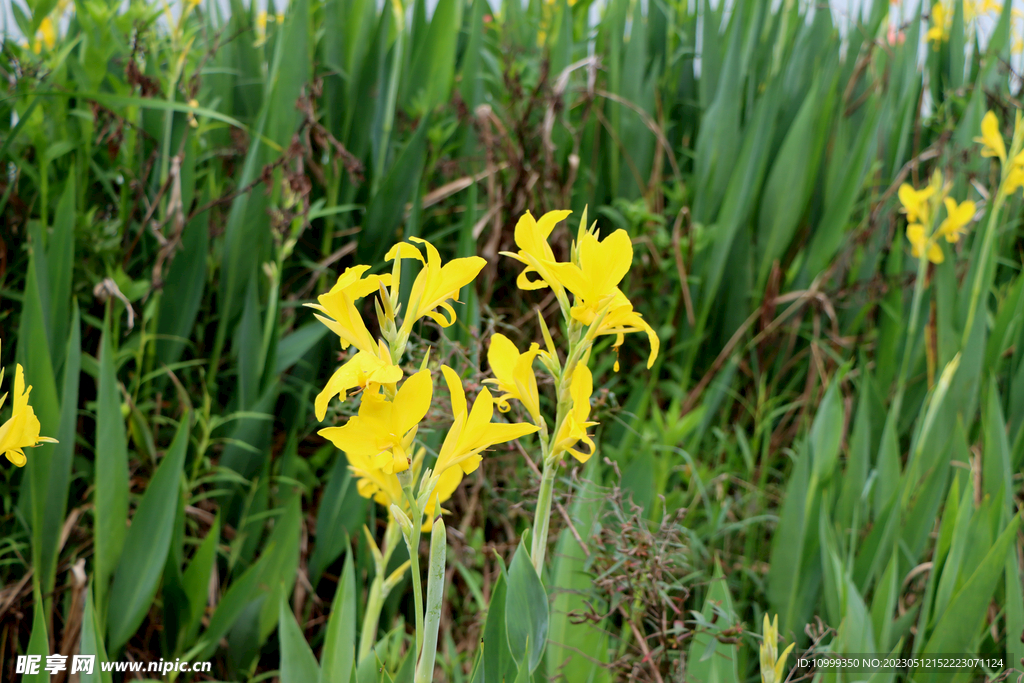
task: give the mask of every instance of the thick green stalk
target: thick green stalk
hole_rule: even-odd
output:
[[[421,527],[423,514],[417,504],[416,498],[412,490],[411,476],[407,482],[403,480],[403,489],[410,507],[412,524],[409,534],[405,538],[409,551],[414,597],[416,652],[420,653],[423,641],[424,626],[422,589],[418,550],[422,531]]]
[[[911,312],[907,330],[904,351],[897,380],[897,389],[890,408],[890,416],[894,419],[898,419],[904,394],[907,377],[909,370],[910,361],[919,323],[920,309],[924,291],[927,274],[928,260],[925,249],[918,260],[918,268],[911,307]]]
[[[388,520],[384,536],[384,544],[383,551],[375,554],[375,576],[369,591],[360,637],[357,662],[369,655],[376,641],[380,615],[384,602],[387,598],[392,587],[391,583],[387,580],[387,566],[397,542],[400,531],[398,523],[392,515]]]
[[[425,622],[414,683],[429,683],[432,679],[436,655],[439,624],[441,613],[445,575],[446,547],[446,529],[443,520],[439,516],[432,529],[431,534],[430,554],[428,563],[427,592]],[[420,635],[419,628],[416,636]]]
[[[971,296],[960,349],[966,348],[980,301],[983,280],[995,235],[995,226],[1006,196],[1000,189],[997,195],[985,229],[982,244],[979,263],[973,279],[971,290]]]
[[[549,522],[553,496],[553,489],[557,462],[549,464],[546,457],[544,465],[538,497],[531,542],[531,557],[534,566],[539,576],[543,576],[542,572],[545,559]]]
[[[383,589],[384,577],[382,573],[378,572],[373,581],[369,591],[359,643],[357,662],[361,662],[370,652],[376,640],[380,614],[383,606]]]

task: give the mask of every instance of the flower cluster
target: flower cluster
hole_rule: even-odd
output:
[[[41,443],[56,443],[56,439],[40,436],[40,423],[28,401],[32,386],[25,386],[24,371],[21,365],[17,363],[16,368],[13,399],[13,409],[11,417],[0,426],[0,453],[15,465],[22,468],[27,461],[23,448],[35,447]],[[7,393],[0,395],[0,409],[5,404]],[[0,366],[0,384],[2,384],[4,372]]]
[[[484,450],[538,430],[531,424],[492,423],[496,401],[486,387],[479,393],[470,410],[459,375],[449,366],[440,367],[451,397],[453,421],[432,469],[423,468],[423,449],[414,449],[415,436],[433,401],[433,380],[425,360],[422,369],[406,377],[400,364],[415,322],[428,317],[443,327],[450,327],[457,318],[450,302],[455,301],[461,288],[472,282],[486,262],[480,257],[458,258],[443,265],[438,251],[426,240],[413,238],[395,245],[385,257],[394,264],[391,274],[373,275],[365,264],[346,269],[329,292],[318,297],[316,317],[337,335],[343,349],[354,348],[355,353],[337,369],[315,400],[316,417],[322,421],[333,398],[344,402],[353,391],[362,392],[358,412],[343,425],[323,428],[318,432],[345,453],[361,496],[374,499],[392,512],[396,509],[408,515],[414,507],[428,518],[420,521],[428,529],[436,506],[450,497],[464,476],[479,467]],[[421,267],[412,285],[403,317],[399,295],[401,261],[418,260]],[[382,338],[376,338],[369,330],[357,306],[359,300],[376,293],[375,305]],[[425,258],[418,245],[426,250]]]
[[[924,253],[930,261],[937,264],[944,262],[944,254],[938,239],[943,238],[950,243],[957,243],[975,217],[976,207],[975,203],[969,200],[959,203],[948,196],[951,188],[948,184],[944,185],[941,173],[936,170],[928,186],[918,190],[906,182],[899,188],[898,193],[902,212],[906,214],[908,223],[906,234],[911,244],[913,257],[920,258]],[[946,215],[937,228],[933,230],[940,207],[944,207]]]
[[[1024,188],[1024,152],[1021,148],[1021,124],[1020,112],[1017,113],[1014,134],[1009,154],[999,127],[999,122],[994,112],[988,111],[982,119],[981,136],[975,137],[974,141],[982,145],[981,156],[999,160],[1002,177],[998,192],[1001,197],[1012,194],[1018,189]]]
[[[601,335],[616,335],[613,347],[617,354],[626,333],[643,331],[651,344],[646,367],[651,368],[659,351],[659,338],[619,288],[632,263],[632,243],[627,233],[620,228],[601,240],[595,224],[587,228],[585,213],[568,262],[558,262],[548,241],[555,226],[570,215],[570,211],[552,211],[536,219],[528,212],[518,221],[514,236],[518,251],[504,253],[525,265],[516,282],[524,290],[551,289],[559,302],[567,325],[570,345],[566,363],[562,365],[549,332],[541,319],[547,349],[542,351],[536,342],[522,355],[509,339],[498,333],[492,337],[488,358],[495,379],[491,380],[503,393],[498,404],[501,410],[508,410],[508,398],[519,399],[544,436],[548,433],[548,425],[540,413],[536,379],[532,370],[533,359],[539,358],[559,386],[558,409],[553,437],[546,446],[545,460],[557,459],[565,452],[584,463],[594,454],[595,446],[586,429],[597,424],[588,420],[593,381],[587,362],[594,341]],[[617,358],[614,370],[620,369]]]

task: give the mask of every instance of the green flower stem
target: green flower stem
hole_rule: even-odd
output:
[[[357,662],[361,662],[364,658],[368,656],[376,640],[380,614],[384,603],[383,587],[384,577],[382,572],[377,572],[369,591],[359,644]]]
[[[542,459],[542,474],[534,520],[531,543],[531,558],[533,565],[539,576],[543,577],[543,568],[545,559],[550,516],[553,499],[553,490],[559,459],[554,453],[555,443],[563,423],[572,407],[570,389],[573,372],[590,344],[582,334],[582,325],[575,320],[571,320],[569,327],[570,352],[559,376],[555,378],[557,390],[557,408],[554,428],[550,435],[542,418],[539,425],[541,437]]]
[[[531,558],[536,571],[541,577],[545,559],[550,513],[553,497],[553,488],[557,463],[549,463],[547,458],[545,458],[534,521],[533,534],[531,541]]]
[[[423,631],[422,646],[419,652],[419,658],[415,676],[415,683],[429,683],[432,679],[436,656],[439,625],[442,607],[446,557],[446,527],[440,515],[432,527],[427,581],[426,618]],[[417,635],[419,638],[421,632],[418,627]]]
[[[983,280],[996,233],[995,226],[1007,195],[1000,189],[997,194],[985,228],[978,267],[972,282],[971,295],[966,322],[963,332],[961,348],[966,348],[980,301]]]
[[[393,517],[389,517],[384,536],[384,549],[379,558],[375,558],[375,576],[369,591],[360,637],[357,662],[369,654],[376,641],[380,615],[384,603],[390,591],[386,584],[387,566],[397,542],[400,531],[399,525]]]
[[[903,356],[900,367],[897,383],[896,393],[893,399],[889,413],[894,419],[898,419],[904,394],[907,377],[909,370],[910,361],[919,323],[920,312],[925,286],[925,280],[927,276],[928,260],[926,250],[922,250],[921,256],[918,260],[918,268],[911,307],[911,312],[908,324]]]
[[[403,480],[403,491],[410,506],[411,532],[405,538],[409,552],[414,598],[416,653],[421,652],[424,634],[423,599],[418,549],[420,544],[423,514],[417,504],[416,498],[412,490],[412,482],[406,484]]]

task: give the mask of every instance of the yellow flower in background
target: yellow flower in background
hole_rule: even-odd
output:
[[[501,253],[521,261],[526,267],[517,278],[517,286],[524,290],[535,290],[550,287],[559,295],[563,293],[562,283],[553,276],[547,265],[556,260],[547,239],[556,225],[570,215],[572,211],[560,210],[546,213],[537,221],[528,210],[519,220],[515,228],[514,239],[519,249],[518,253],[506,252]],[[536,273],[540,280],[534,280],[530,278],[530,273]]]
[[[55,46],[56,42],[56,28],[54,23],[48,15],[41,22],[36,34],[36,38],[33,42],[32,48],[34,53],[39,54],[44,46],[49,50]]]
[[[267,39],[267,32],[268,14],[264,9],[258,12],[255,21],[255,29],[257,38],[253,45],[255,47],[259,47],[265,44]]]
[[[19,363],[16,368],[12,415],[0,428],[0,453],[16,466],[23,467],[27,461],[23,448],[35,447],[41,443],[58,443],[55,439],[40,436],[40,423],[28,401],[32,386],[25,387],[24,372],[22,367]],[[4,403],[7,395],[0,397],[0,408]],[[4,374],[0,369],[0,382]]]
[[[902,210],[907,216],[908,223],[928,222],[929,216],[929,205],[928,201],[935,191],[935,187],[930,185],[920,190],[916,190],[909,183],[903,183],[898,190],[898,198],[902,205]]]
[[[488,379],[483,382],[494,384],[498,391],[505,392],[495,400],[500,412],[508,412],[509,408],[508,399],[515,399],[520,401],[537,424],[540,419],[539,396],[536,376],[532,367],[534,359],[541,353],[538,344],[533,343],[528,351],[520,354],[514,343],[505,336],[497,332],[492,336],[488,354],[488,362],[494,375],[494,379]]]
[[[345,426],[320,429],[318,434],[331,441],[336,447],[350,455],[368,458],[373,467],[387,474],[402,472],[409,468],[409,456],[419,423],[424,417],[429,409],[432,396],[432,386],[429,370],[424,369],[407,378],[390,401],[383,398],[362,401],[357,415],[349,419]]]
[[[387,474],[372,465],[371,458],[351,453],[346,453],[350,471],[356,480],[357,491],[361,497],[373,500],[384,507],[391,514],[391,504],[396,505],[408,514],[409,506],[403,493],[401,484],[396,474]],[[423,511],[422,529],[427,532],[432,528],[435,506],[448,500],[461,482],[463,474],[460,468],[451,468],[440,476],[428,503]],[[413,480],[418,480],[426,450],[421,446],[416,451],[412,464]],[[442,507],[441,512],[447,512]]]
[[[927,41],[934,42],[934,48],[938,49],[941,42],[948,40],[947,16],[946,11],[941,2],[936,2],[933,6],[931,12],[931,25],[926,35]]]
[[[413,282],[410,294],[410,305],[402,322],[402,329],[407,333],[416,321],[425,316],[429,317],[443,327],[450,327],[456,321],[456,313],[448,301],[456,301],[462,287],[472,282],[486,264],[485,259],[475,256],[455,259],[443,265],[436,247],[421,238],[411,237],[410,241],[423,244],[428,255],[425,260],[417,247],[407,242],[401,242],[393,246],[386,256],[386,260],[409,258],[418,259],[424,265]],[[434,310],[438,308],[444,309],[447,317]]]
[[[945,237],[948,243],[956,243],[964,233],[967,227],[972,221],[977,207],[973,201],[964,201],[958,205],[953,199],[946,197],[944,201],[947,212],[947,216],[940,225],[937,234]]]
[[[441,368],[450,392],[454,421],[440,449],[434,469],[434,475],[443,475],[449,468],[458,468],[467,475],[476,470],[482,459],[480,452],[494,445],[507,442],[538,431],[538,426],[522,423],[491,423],[494,412],[495,402],[488,388],[483,388],[475,400],[470,412],[461,380],[453,369],[445,365]]]
[[[759,659],[762,683],[781,683],[785,678],[783,674],[786,659],[796,644],[792,642],[779,657],[777,648],[778,634],[778,615],[774,616],[774,621],[770,622],[767,613],[763,619],[763,637],[760,647]]]
[[[401,380],[403,374],[401,368],[392,363],[390,352],[383,340],[378,340],[378,350],[376,354],[361,351],[337,369],[315,400],[315,412],[318,420],[323,421],[330,400],[337,396],[344,402],[350,389],[370,387],[376,385],[394,384]]]
[[[590,410],[590,399],[593,389],[592,373],[585,364],[579,363],[573,372],[570,387],[570,393],[573,403],[572,408],[564,420],[555,439],[552,456],[566,451],[583,464],[594,454],[596,446],[586,431],[588,427],[595,426],[597,422],[588,421]],[[581,442],[587,447],[587,452],[581,452],[573,447]]]
[[[366,327],[354,302],[379,289],[381,284],[388,286],[391,281],[391,274],[363,276],[370,266],[362,265],[346,269],[329,292],[318,297],[319,304],[305,304],[325,314],[315,316],[340,338],[343,350],[351,345],[364,352],[374,355],[378,354],[378,344]]]
[[[920,258],[922,253],[927,253],[927,257],[932,263],[939,264],[944,261],[944,255],[941,249],[935,240],[928,237],[925,233],[925,226],[916,223],[907,225],[906,235],[912,246],[912,254],[914,258]]]
[[[984,146],[981,153],[983,157],[998,157],[1001,162],[1005,163],[1007,155],[1004,141],[999,128],[999,122],[994,112],[988,111],[983,118],[982,125],[982,135],[973,139]]]

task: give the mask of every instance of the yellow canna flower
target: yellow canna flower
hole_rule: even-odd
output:
[[[547,262],[547,266],[554,277],[575,295],[576,301],[571,310],[572,317],[585,325],[590,325],[601,308],[620,293],[618,285],[631,267],[633,254],[631,241],[627,233],[620,228],[600,242],[595,234],[588,232],[583,233],[579,246],[579,264]]]
[[[779,658],[777,646],[778,636],[778,615],[774,616],[774,622],[770,622],[766,613],[763,620],[763,637],[760,647],[760,666],[762,683],[782,683],[785,663],[788,656],[796,644],[792,642]]]
[[[938,49],[940,43],[948,39],[948,35],[946,11],[941,2],[936,2],[933,6],[931,12],[931,26],[927,32],[926,40],[930,42],[934,41],[934,48]]]
[[[925,227],[917,223],[912,223],[907,226],[906,235],[912,246],[912,255],[916,258],[920,258],[923,251],[926,252],[929,260],[933,263],[938,264],[944,262],[944,255],[941,248],[935,240],[926,237],[925,232]]]
[[[326,315],[315,316],[340,338],[343,350],[352,344],[359,350],[375,356],[378,352],[378,343],[368,331],[354,302],[379,289],[381,284],[388,286],[391,281],[391,274],[363,276],[370,266],[361,265],[346,269],[329,292],[318,297],[319,304],[306,304],[306,306],[320,311]]]
[[[346,457],[349,463],[349,468],[356,480],[357,491],[361,497],[373,500],[384,507],[391,515],[391,504],[396,505],[408,514],[410,505],[403,494],[401,483],[395,473],[387,474],[373,466],[371,458],[347,452]],[[458,468],[452,468],[441,475],[428,502],[423,511],[422,529],[427,532],[431,529],[436,505],[449,499],[463,478],[463,471]],[[424,459],[425,449],[421,447],[416,450],[412,465],[413,481],[417,480]],[[441,512],[447,512],[442,507]]]
[[[24,372],[22,367],[19,363],[16,368],[12,415],[0,428],[0,453],[6,456],[8,460],[18,467],[24,466],[27,461],[23,448],[34,447],[42,443],[58,443],[55,439],[40,436],[40,423],[28,401],[32,386],[25,387]],[[5,393],[0,399],[0,408],[4,404],[6,397]],[[0,382],[4,374],[0,370]]]
[[[556,225],[570,215],[572,211],[560,210],[546,213],[537,221],[528,210],[519,220],[515,228],[514,239],[519,249],[517,253],[501,252],[524,263],[526,267],[517,278],[518,288],[525,290],[534,290],[551,287],[561,299],[564,295],[564,289],[561,282],[551,273],[548,265],[556,260],[547,240]],[[540,279],[535,281],[528,276],[532,273],[536,273]]]
[[[538,431],[538,426],[521,423],[491,423],[494,412],[495,402],[488,388],[483,388],[475,400],[471,412],[467,408],[467,400],[458,374],[449,366],[441,366],[450,393],[454,420],[440,449],[434,469],[435,475],[442,475],[451,468],[458,468],[467,475],[477,469],[482,459],[480,452],[494,445],[507,442]]]
[[[998,157],[1004,164],[1006,160],[1006,150],[1003,138],[1000,131],[998,119],[993,111],[988,111],[983,118],[981,129],[982,129],[982,135],[973,139],[984,146],[981,153],[983,157]]]
[[[500,412],[509,411],[508,399],[516,399],[522,402],[536,424],[540,421],[539,395],[536,377],[532,367],[534,359],[541,353],[538,344],[533,343],[527,352],[520,354],[514,343],[505,336],[496,332],[492,337],[488,353],[488,362],[494,375],[494,379],[488,379],[483,382],[494,384],[498,390],[505,393],[495,400]]]
[[[347,397],[347,392],[354,388],[364,388],[374,385],[394,384],[401,380],[403,374],[401,368],[393,363],[388,349],[383,340],[378,340],[378,352],[373,354],[361,351],[337,369],[315,400],[315,412],[318,420],[323,421],[327,407],[331,399],[338,395],[343,402]]]
[[[975,203],[969,200],[958,204],[952,199],[947,197],[944,201],[947,212],[947,216],[940,225],[937,234],[945,237],[948,243],[956,243],[965,231],[967,226],[972,222],[976,209]]]
[[[357,415],[349,419],[345,426],[320,429],[318,433],[348,455],[368,458],[373,468],[382,470],[386,474],[402,472],[409,468],[409,456],[419,423],[428,411],[432,396],[432,386],[429,370],[424,369],[407,378],[390,401],[382,397],[372,400],[363,399]]]
[[[554,441],[552,456],[567,451],[580,462],[584,463],[594,454],[596,446],[586,431],[588,427],[596,425],[596,422],[588,421],[593,383],[592,373],[585,364],[579,363],[573,372],[570,387],[573,406],[562,423]],[[584,453],[573,448],[579,441],[586,445],[588,451]]]
[[[659,343],[656,333],[633,308],[618,286],[631,266],[633,253],[631,241],[625,230],[617,230],[602,241],[593,232],[581,231],[578,244],[578,263],[557,263],[549,261],[544,263],[550,274],[575,295],[575,302],[570,311],[571,316],[584,325],[591,326],[601,312],[606,312],[597,329],[592,329],[587,333],[591,338],[606,334],[616,334],[618,338],[614,346],[617,352],[625,333],[640,331],[647,333],[651,347],[647,367],[651,368],[658,353]]]
[[[413,258],[419,260],[423,265],[412,286],[410,293],[410,306],[402,322],[402,330],[408,333],[416,321],[427,315],[443,327],[448,327],[456,321],[456,313],[448,301],[456,301],[462,287],[472,282],[486,264],[485,259],[475,256],[455,259],[442,266],[440,256],[435,247],[425,240],[413,236],[410,240],[424,245],[427,253],[426,261],[418,249],[407,242],[401,242],[393,246],[386,256],[386,260]],[[447,317],[434,310],[438,308],[444,309]]]
[[[916,190],[909,183],[903,183],[898,190],[898,197],[902,205],[902,210],[907,216],[908,223],[928,222],[929,216],[929,198],[935,193],[935,187],[930,185],[920,190]]]

